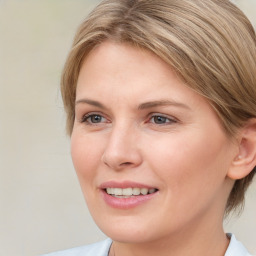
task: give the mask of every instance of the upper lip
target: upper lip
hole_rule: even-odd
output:
[[[144,184],[132,181],[121,181],[123,182],[115,181],[106,181],[108,182],[103,182],[100,186],[101,189],[112,188],[146,188],[150,189],[152,188],[156,188],[156,187],[149,185]]]

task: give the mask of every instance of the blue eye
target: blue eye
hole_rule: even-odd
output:
[[[92,123],[100,123],[102,120],[102,116],[96,115],[91,115],[90,118],[89,118]]]
[[[164,124],[175,123],[176,121],[172,119],[168,118],[164,116],[159,115],[155,115],[151,117],[150,122],[154,123],[155,124],[161,124],[159,125]]]
[[[85,122],[95,124],[99,123],[106,122],[106,119],[100,115],[96,114],[87,114],[89,115],[85,115],[82,120],[82,122]]]
[[[166,123],[167,119],[166,117],[158,116],[154,116],[153,119],[154,123],[159,124],[161,124]]]

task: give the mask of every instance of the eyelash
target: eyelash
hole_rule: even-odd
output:
[[[94,113],[89,113],[85,115],[84,115],[81,120],[81,123],[85,123],[88,125],[97,125],[103,123],[108,123],[107,118],[105,118],[102,114]],[[159,125],[170,125],[178,122],[177,121],[177,120],[173,118],[168,117],[162,114],[150,114],[149,118],[147,119],[149,123]],[[92,119],[94,117],[98,117],[101,119],[100,121],[101,122],[93,122]],[[156,118],[162,119],[163,123],[157,123]],[[104,122],[101,121],[103,119],[106,119],[106,121]],[[150,122],[153,118],[154,122]]]

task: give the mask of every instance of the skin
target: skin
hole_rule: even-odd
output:
[[[152,53],[126,44],[120,44],[106,41],[91,51],[84,61],[78,78],[74,127],[71,138],[71,152],[74,165],[89,209],[96,223],[104,233],[114,240],[110,254],[126,256],[133,255],[175,255],[213,255],[220,256],[225,254],[229,241],[223,230],[222,223],[226,201],[234,182],[226,176],[238,151],[238,146],[226,135],[218,118],[208,102],[201,96],[187,87],[175,73],[172,68]],[[146,184],[159,190],[149,201],[130,209],[117,209],[110,206],[103,200],[99,186],[105,181],[116,181],[121,182],[126,180]]]

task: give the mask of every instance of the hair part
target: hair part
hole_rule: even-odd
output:
[[[67,130],[68,134],[72,133],[75,116],[76,85],[82,63],[90,51],[98,45],[107,40],[120,43],[129,43],[135,47],[139,47],[152,52],[158,56],[172,67],[189,87],[207,99],[218,115],[228,136],[233,137],[239,129],[251,118],[256,118],[256,39],[255,32],[251,24],[244,14],[233,4],[227,0],[105,0],[100,3],[80,26],[75,37],[72,48],[69,54],[62,74],[61,89],[64,104],[67,115]],[[244,195],[256,172],[255,168],[246,178],[236,181],[228,199],[226,210],[227,213],[241,205],[244,200]]]

